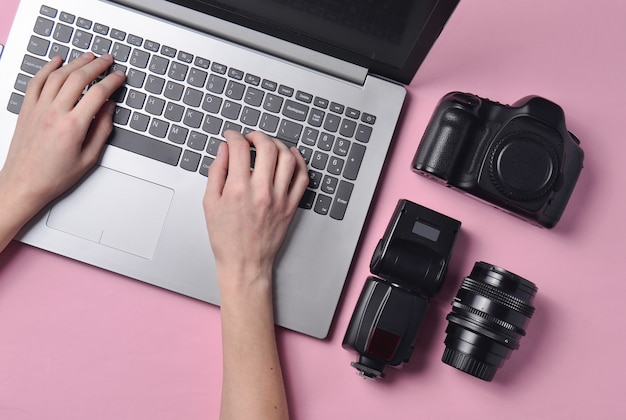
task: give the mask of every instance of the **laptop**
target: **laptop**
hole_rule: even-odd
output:
[[[112,54],[127,76],[127,85],[116,93],[115,130],[98,165],[82,182],[39,214],[20,234],[19,241],[218,306],[220,298],[201,204],[209,168],[226,129],[263,131],[299,149],[309,165],[310,182],[276,262],[274,299],[277,325],[322,339],[328,335],[398,120],[409,83],[459,0],[150,0],[21,0],[0,64],[0,127],[0,163],[4,162],[28,81],[51,56],[60,55],[69,62],[87,51]]]

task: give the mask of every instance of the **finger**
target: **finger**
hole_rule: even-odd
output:
[[[115,103],[111,101],[104,104],[97,113],[86,135],[82,146],[81,157],[84,169],[91,167],[98,161],[105,144],[113,129],[112,118],[115,108]]]
[[[25,109],[30,109],[39,99],[43,88],[48,80],[50,74],[57,70],[62,64],[61,57],[55,56],[39,70],[33,78],[28,82],[23,107]]]
[[[297,168],[295,156],[290,151],[281,141],[275,140],[278,153],[274,177],[274,188],[277,193],[283,196],[287,194],[294,174],[294,170]]]
[[[60,108],[68,110],[73,109],[84,90],[87,85],[95,80],[100,75],[106,71],[113,63],[113,58],[109,53],[102,56],[81,66],[70,73],[60,90],[55,101]]]
[[[274,182],[274,178],[279,151],[278,147],[274,140],[263,132],[258,131],[248,134],[247,138],[254,146],[256,150],[256,154],[253,177],[261,183],[266,183],[270,185]]]
[[[228,171],[229,175],[238,178],[250,178],[250,172],[251,161],[250,154],[250,143],[241,133],[231,130],[227,130],[224,134],[228,144],[229,155],[228,164]]]
[[[219,198],[222,194],[228,173],[229,155],[229,147],[227,143],[221,142],[218,148],[218,151],[215,159],[209,168],[207,184],[205,192],[205,207],[206,205],[206,200],[213,201]]]
[[[94,60],[95,56],[90,52],[86,52],[79,57],[59,68],[49,75],[43,88],[41,95],[42,99],[51,102],[56,98],[68,77],[72,72],[84,66]]]
[[[296,163],[296,167],[291,182],[289,192],[289,203],[290,207],[294,212],[301,200],[301,199],[309,184],[309,178],[307,165],[303,157],[294,146],[290,150],[294,156]]]
[[[88,118],[96,114],[101,109],[103,105],[117,89],[123,85],[125,81],[125,75],[121,70],[117,70],[110,74],[99,82],[92,86],[75,107],[75,112]]]

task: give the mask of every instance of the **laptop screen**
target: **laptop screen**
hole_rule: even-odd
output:
[[[410,82],[459,0],[230,0],[226,1],[208,0],[167,0],[174,3],[227,20],[232,22],[367,68],[371,72],[406,84]]]

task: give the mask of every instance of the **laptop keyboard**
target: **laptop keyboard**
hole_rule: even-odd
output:
[[[50,58],[59,55],[68,63],[88,51],[98,55],[110,52],[116,60],[110,71],[121,69],[127,74],[126,85],[111,96],[117,103],[114,119],[115,128],[109,144],[206,177],[226,130],[235,130],[246,134],[255,130],[260,130],[299,150],[309,166],[309,186],[300,203],[300,207],[341,221],[344,217],[376,119],[373,115],[283,84],[257,76],[251,71],[231,67],[172,45],[163,44],[91,19],[42,5],[33,27],[33,31],[7,109],[15,114],[19,113],[28,81]]]

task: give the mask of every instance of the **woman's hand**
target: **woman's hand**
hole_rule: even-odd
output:
[[[204,203],[207,227],[218,270],[218,278],[230,282],[246,281],[261,278],[270,278],[275,256],[283,241],[302,195],[308,184],[308,176],[305,161],[295,148],[289,149],[281,142],[260,132],[255,132],[245,136],[229,130],[226,134],[227,144],[220,145],[218,155],[210,168]],[[250,170],[251,165],[250,150],[252,144],[256,150],[254,170]]]
[[[4,166],[0,172],[0,208],[3,219],[0,223],[0,251],[23,225],[47,204],[77,182],[98,160],[104,145],[112,130],[112,120],[115,104],[107,100],[125,81],[124,73],[116,71],[97,83],[81,98],[86,86],[108,70],[113,63],[112,57],[107,54],[97,59],[90,52],[61,67],[63,61],[56,56],[40,70],[29,82],[17,124]]]

